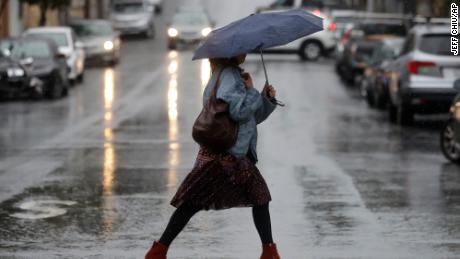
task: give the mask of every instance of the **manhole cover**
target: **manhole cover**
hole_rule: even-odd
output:
[[[68,211],[63,207],[67,206],[71,206],[77,203],[73,201],[51,200],[35,200],[33,201],[28,201],[20,203],[17,207],[25,212],[20,212],[11,214],[11,218],[12,217],[23,219],[42,219],[60,216],[66,213]]]

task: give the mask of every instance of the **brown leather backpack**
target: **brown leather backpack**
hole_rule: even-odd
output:
[[[236,143],[238,132],[238,123],[231,119],[229,112],[229,104],[217,98],[216,96],[220,83],[220,77],[224,67],[218,73],[217,79],[208,101],[206,103],[203,107],[194,124],[192,134],[194,140],[201,146],[209,149],[215,152],[221,153],[226,151]]]

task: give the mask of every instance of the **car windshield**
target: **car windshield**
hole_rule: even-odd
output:
[[[46,57],[50,57],[51,55],[51,51],[48,44],[44,41],[32,40],[28,40],[26,41],[22,41],[15,44],[12,51],[12,57],[18,59],[26,57],[41,58]]]
[[[179,25],[183,25],[200,26],[200,25],[205,26],[208,24],[206,16],[202,14],[194,13],[183,13],[181,14],[176,14],[173,18],[173,24]]]
[[[77,35],[77,36],[81,37],[96,36],[102,36],[109,35],[113,34],[113,30],[110,24],[108,23],[97,22],[93,22],[91,23],[87,23],[75,24],[71,25]]]
[[[387,34],[392,35],[405,36],[407,33],[406,27],[402,24],[395,24],[375,23],[368,23],[364,24],[360,24],[359,29],[363,31],[365,36],[381,34]]]
[[[64,33],[43,32],[31,32],[30,35],[34,35],[50,39],[54,41],[59,47],[65,47],[69,46],[69,45],[66,34]]]
[[[143,2],[135,2],[131,3],[117,3],[113,5],[113,11],[116,13],[126,14],[133,13],[139,13],[144,11],[144,7],[142,3]]]
[[[451,51],[450,44],[451,35],[449,34],[427,34],[422,37],[420,43],[420,51],[431,54],[437,55],[441,55],[446,56],[451,55]]]

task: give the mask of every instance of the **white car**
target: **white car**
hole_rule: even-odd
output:
[[[324,6],[321,1],[312,1],[298,0],[294,1],[290,0],[278,0],[273,4],[265,8],[259,8],[256,12],[277,12],[292,9],[304,9],[313,12],[314,14],[323,18],[323,26],[324,30],[307,36],[285,45],[267,50],[266,52],[279,53],[289,53],[298,54],[302,60],[317,60],[320,56],[325,56],[334,50],[337,43],[337,40],[335,36],[336,24],[330,19],[326,13],[321,11],[320,8]]]
[[[204,12],[179,12],[174,15],[168,29],[168,49],[176,49],[178,44],[183,43],[197,43],[207,36],[212,30],[213,22],[209,20],[209,16]]]
[[[46,38],[53,40],[58,46],[59,52],[65,55],[69,72],[68,76],[70,80],[82,81],[84,76],[85,56],[84,47],[82,43],[78,41],[76,35],[70,27],[35,27],[37,28],[32,28],[25,31],[23,35],[29,35]]]
[[[457,93],[452,87],[456,79],[460,77],[460,57],[451,53],[450,43],[451,33],[449,25],[439,25],[427,24],[425,25],[418,25],[413,28],[407,37],[402,49],[400,56],[389,64],[390,69],[389,82],[389,117],[391,121],[403,124],[412,122],[414,114],[441,113],[448,112],[452,101]]]
[[[112,3],[111,18],[114,29],[118,31],[123,35],[143,34],[147,38],[154,38],[155,34],[154,13],[151,5],[147,1],[143,0],[113,0]]]

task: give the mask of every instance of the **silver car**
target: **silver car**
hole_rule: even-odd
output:
[[[179,43],[197,43],[205,37],[212,31],[213,23],[209,20],[209,16],[205,12],[193,11],[188,11],[184,12],[178,12],[174,15],[167,32],[168,34],[168,49],[176,49]]]
[[[154,17],[154,13],[152,9],[150,4],[145,0],[115,0],[112,4],[111,18],[114,29],[118,31],[123,35],[138,34],[142,34],[148,38],[152,38],[155,36]]]
[[[400,56],[389,65],[391,69],[390,73],[389,92],[389,116],[391,121],[406,124],[412,122],[415,114],[439,113],[448,112],[452,101],[457,92],[452,87],[456,78],[460,78],[460,57],[453,55],[450,51],[450,28],[446,25],[438,25],[428,24],[426,25],[417,25],[411,30],[404,43]]]
[[[86,60],[96,60],[106,62],[112,65],[116,65],[120,59],[120,53],[121,43],[118,32],[114,31],[110,22],[105,20],[85,20],[72,20],[69,25],[73,28],[77,36],[84,46],[86,56]]]

